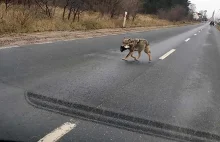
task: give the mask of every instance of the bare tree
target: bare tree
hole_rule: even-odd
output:
[[[67,18],[69,21],[73,13],[73,23],[76,19],[77,16],[79,18],[77,18],[79,22],[80,17],[79,19],[81,13],[86,9],[85,6],[87,1],[85,0],[66,0],[65,3],[62,3],[64,8],[63,9],[63,13],[62,17],[64,21],[66,13],[66,11],[67,7],[69,11],[67,17]]]
[[[5,7],[6,13],[9,7],[13,2],[13,0],[5,0]]]
[[[189,5],[189,12],[192,13],[196,12],[196,5],[192,3]]]
[[[66,0],[64,5],[63,12],[63,16],[62,17],[64,21],[65,18],[66,10],[70,3],[70,0]]]
[[[105,14],[109,14],[111,18],[112,18],[120,13],[122,9],[122,1],[120,0],[91,0],[87,0],[86,3],[88,8],[91,8],[89,9],[96,12],[100,12],[100,13],[103,17]]]
[[[133,22],[135,19],[135,18],[141,7],[141,1],[139,0],[123,0],[122,6],[123,4],[123,9],[128,12],[128,14],[127,19],[128,17],[128,20],[131,15]]]
[[[120,8],[121,5],[120,4],[121,0],[110,0],[110,6],[109,4],[110,8],[109,6],[110,17],[113,18],[118,12],[119,14],[119,11],[121,7]]]
[[[41,10],[44,11],[47,16],[51,18],[53,17],[53,10],[55,12],[54,8],[56,7],[54,7],[56,2],[55,0],[35,0],[36,5],[39,7],[40,7]]]

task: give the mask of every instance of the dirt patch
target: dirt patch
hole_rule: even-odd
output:
[[[171,26],[164,26],[150,27],[146,27],[128,28],[124,28],[108,29],[104,29],[85,31],[75,31],[71,32],[67,31],[61,31],[45,32],[26,34],[28,33],[20,34],[10,34],[0,35],[0,46],[11,46],[18,45],[18,46],[31,44],[45,42],[53,42],[55,41],[66,40],[81,39],[93,37],[99,37],[109,35],[120,34],[128,32],[134,32],[147,31],[155,29],[165,28],[174,27],[180,26],[180,25],[170,25]],[[185,25],[181,25],[182,26],[184,26]]]

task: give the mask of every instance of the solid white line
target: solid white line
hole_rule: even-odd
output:
[[[56,129],[50,133],[48,134],[44,137],[37,142],[55,142],[57,141],[63,136],[69,132],[74,128],[76,127],[76,124],[68,122],[65,123],[61,126]]]
[[[20,47],[16,45],[13,46],[8,46],[0,47],[0,50],[3,49],[11,48]]]
[[[187,42],[191,39],[189,38],[184,41]]]
[[[67,39],[65,40],[59,40],[59,42],[66,41],[72,41],[77,39]]]
[[[95,37],[87,37],[84,39],[90,39]]]
[[[49,44],[53,42],[42,42],[38,43],[33,43],[38,45],[45,44]]]
[[[193,34],[196,36],[198,34]]]
[[[176,49],[171,49],[171,50],[159,58],[161,60],[163,60],[167,57],[174,52],[175,52]]]

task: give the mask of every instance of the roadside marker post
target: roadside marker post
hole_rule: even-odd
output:
[[[126,24],[127,14],[129,14],[125,11],[124,19],[123,24],[123,28],[125,28]]]

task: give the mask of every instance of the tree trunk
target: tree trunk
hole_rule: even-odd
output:
[[[65,17],[66,9],[68,5],[65,5],[64,8],[63,13],[63,17],[62,15],[64,21]]]
[[[78,13],[74,13],[73,18],[73,22],[75,22],[77,14]]]
[[[31,2],[32,1],[28,0],[28,5],[29,9],[31,6]]]
[[[135,12],[132,16],[132,21],[134,21],[136,17],[137,14]]]
[[[76,10],[74,10],[73,21],[74,22],[75,22],[77,14]]]
[[[54,16],[56,11],[56,0],[53,0],[53,9],[54,7],[53,11],[52,16]]]
[[[80,19],[80,10],[77,15],[79,16],[77,16],[78,18],[78,23]]]
[[[110,15],[111,18],[113,18],[115,14],[115,10],[113,10],[115,9],[111,10]]]
[[[73,22],[75,22],[76,18],[77,15],[77,20],[79,23],[79,17],[80,13],[79,6],[76,10],[75,8],[74,11]]]
[[[8,0],[5,0],[5,10],[7,14],[8,6]]]
[[[23,5],[25,8],[26,6],[27,0],[24,0]]]
[[[70,20],[71,15],[72,11],[72,6],[69,10],[68,16],[68,20]]]
[[[50,17],[48,18],[52,18],[51,13],[51,12],[48,6],[48,2],[45,3],[46,9],[46,15],[47,15]]]

